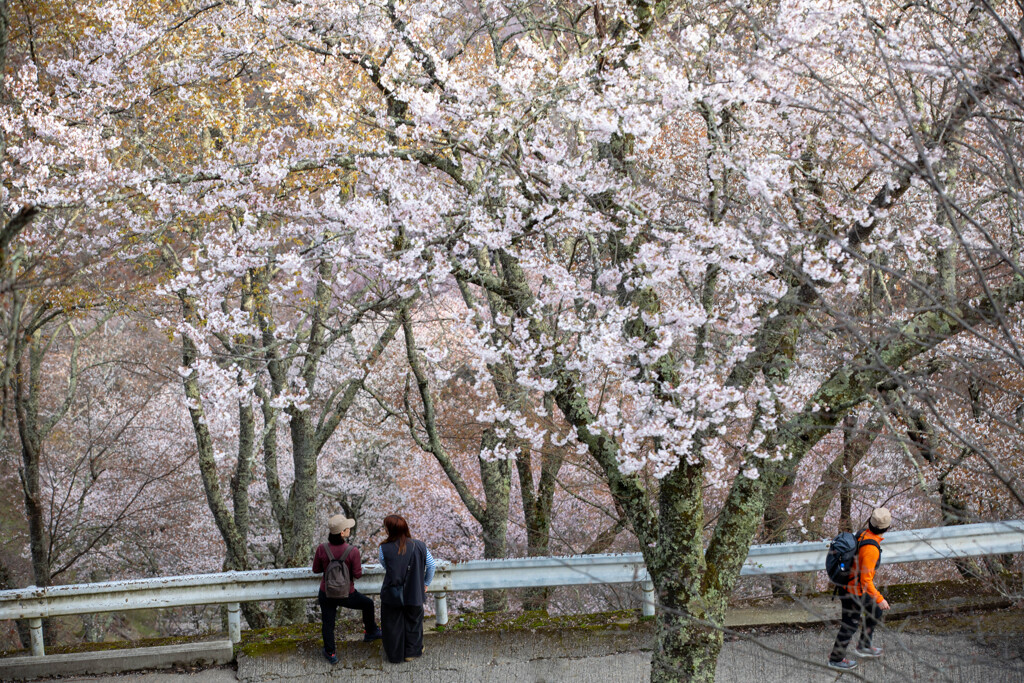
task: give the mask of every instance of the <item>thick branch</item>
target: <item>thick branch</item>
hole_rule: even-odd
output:
[[[410,422],[410,430],[420,447],[433,455],[443,469],[470,513],[479,522],[483,522],[486,515],[486,509],[472,493],[441,442],[436,424],[436,415],[428,379],[420,364],[407,304],[399,309],[399,319],[403,328],[409,366],[415,378],[423,407],[424,426],[427,433],[427,441],[424,442],[416,436],[414,425]]]
[[[965,331],[1002,320],[1004,311],[1024,300],[1024,278],[1015,278],[1010,284],[960,311],[943,309],[924,312],[911,318],[895,333],[869,346],[850,362],[836,369],[807,402],[804,409],[781,427],[767,447],[779,446],[788,456],[780,462],[757,461],[761,474],[756,480],[740,475],[735,479],[706,553],[708,569],[704,581],[704,589],[729,588],[738,575],[768,498],[777,490],[789,471],[797,467],[802,459],[848,412],[910,360]]]

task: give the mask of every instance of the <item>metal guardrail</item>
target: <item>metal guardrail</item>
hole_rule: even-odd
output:
[[[997,522],[890,532],[884,536],[882,561],[886,564],[901,563],[991,555],[1024,553],[1024,519]],[[762,575],[801,572],[822,569],[830,540],[823,541],[752,546],[742,570],[741,575]]]
[[[209,604],[228,604],[229,637],[236,643],[240,640],[240,602],[316,598],[320,576],[304,568],[296,568],[168,577],[0,591],[0,619],[29,619],[33,655],[43,655],[42,618],[68,615]],[[643,594],[643,615],[654,615],[654,588],[640,553],[472,561],[457,563],[439,562],[429,593],[434,594],[437,624],[447,624],[447,592],[479,590],[605,584],[640,583]],[[891,532],[885,536],[883,561],[887,564],[1024,552],[1024,520]],[[751,546],[741,575],[765,575],[822,570],[829,541]],[[355,587],[364,594],[379,593],[383,579],[383,568],[368,564]]]

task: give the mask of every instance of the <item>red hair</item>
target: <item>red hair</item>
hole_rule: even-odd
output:
[[[411,535],[408,524],[402,516],[398,515],[388,515],[383,521],[384,526],[387,531],[388,535],[384,543],[390,543],[397,542],[398,546],[398,554],[404,554],[406,547],[406,540],[411,539]]]

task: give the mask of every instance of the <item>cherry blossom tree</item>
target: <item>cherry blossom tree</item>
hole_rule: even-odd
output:
[[[183,344],[182,377],[199,451],[199,462],[207,499],[228,549],[227,567],[249,569],[250,490],[256,459],[260,454],[269,508],[281,538],[274,555],[278,566],[300,566],[308,564],[316,520],[324,516],[318,510],[318,459],[323,449],[350,408],[367,371],[397,329],[397,323],[386,323],[366,341],[358,342],[356,327],[390,295],[357,297],[347,312],[332,299],[331,282],[340,277],[323,256],[316,260],[312,276],[315,289],[312,306],[296,316],[276,314],[273,303],[278,296],[268,275],[280,269],[272,252],[260,262],[243,265],[241,310],[251,313],[248,321],[221,318],[223,285],[211,276],[201,284],[215,282],[213,292],[202,297],[209,305],[201,309],[187,282],[194,268],[186,261],[182,274],[171,285],[181,298],[183,315],[178,328]],[[230,484],[230,507],[221,492],[222,463],[229,464],[222,448],[233,441],[236,452]],[[341,369],[335,382],[323,389],[316,386],[325,365]],[[291,454],[290,482],[283,478],[277,460],[282,452]],[[207,265],[231,263],[222,252],[201,257]],[[286,428],[291,448],[281,448],[278,427]],[[246,614],[250,624],[261,622],[252,606]],[[351,342],[343,355],[336,351],[338,340]],[[215,352],[206,338],[218,345]],[[286,310],[293,302],[283,301]]]
[[[420,306],[416,324],[410,312],[402,321],[408,367],[403,394],[391,389],[391,400],[373,392],[381,406],[397,422],[405,422],[415,445],[435,458],[469,513],[480,526],[484,559],[500,559],[507,556],[510,513],[513,509],[522,517],[527,556],[549,556],[556,495],[560,484],[566,488],[558,476],[567,457],[574,448],[566,448],[568,426],[556,419],[552,398],[519,386],[514,378],[515,368],[512,356],[497,358],[488,350],[501,347],[511,317],[503,312],[503,302],[489,295],[487,308],[479,311],[467,286],[460,286],[458,297],[442,294],[435,297],[435,306]],[[624,516],[618,514],[608,532],[593,534],[591,529],[584,552],[600,552],[608,548],[625,525]],[[484,595],[484,611],[507,610],[507,595],[493,591]],[[530,609],[545,608],[547,591],[532,591],[523,602]],[[513,460],[518,481],[519,499],[513,499]],[[416,396],[410,396],[413,383]],[[466,346],[478,345],[471,352]]]
[[[125,21],[119,12],[89,6],[70,11],[59,19],[62,29],[72,35],[82,34],[91,23],[107,23],[111,29],[98,35],[82,35],[73,53],[65,50],[67,33],[58,35],[57,19],[48,15],[35,26],[31,10],[12,14],[6,1],[0,4],[0,112],[0,160],[3,170],[3,187],[0,199],[0,293],[3,303],[0,325],[3,341],[0,387],[7,393],[27,339],[42,327],[95,301],[95,276],[131,231],[118,229],[116,221],[126,213],[122,205],[102,203],[125,188],[131,178],[111,161],[122,140],[111,132],[118,111],[146,93],[126,54],[151,37]]]
[[[186,425],[172,415],[186,416],[183,404],[168,406],[169,378],[153,375],[145,369],[155,359],[154,346],[139,343],[146,335],[125,321],[112,325],[108,315],[43,329],[33,337],[16,374],[11,399],[18,440],[4,453],[4,472],[16,470],[23,502],[16,519],[27,528],[25,545],[31,569],[27,583],[42,586],[100,576],[112,577],[187,571],[189,565],[159,560],[168,541],[153,542],[152,535],[157,528],[180,528],[182,519],[176,514],[193,483],[185,476],[192,466],[193,451],[180,449],[180,429]],[[129,329],[137,342],[125,348],[122,342]],[[54,632],[49,621],[43,625],[48,639],[53,640]]]
[[[131,230],[118,230],[117,219],[126,213],[108,201],[131,181],[112,161],[122,140],[110,131],[119,110],[145,93],[145,86],[128,67],[112,82],[111,73],[131,62],[130,51],[150,37],[126,23],[118,12],[90,6],[71,9],[58,19],[44,11],[24,7],[15,13],[5,1],[0,7],[0,162],[4,173],[0,199],[0,335],[3,344],[0,359],[1,431],[16,423],[21,453],[20,479],[28,525],[34,583],[45,586],[81,556],[65,554],[60,565],[50,525],[53,500],[41,474],[54,471],[44,455],[44,445],[74,402],[79,375],[76,363],[78,340],[72,343],[65,395],[53,406],[45,405],[42,372],[56,341],[68,334],[80,341],[84,337],[74,328],[96,329],[98,318],[89,311],[111,303],[124,290],[122,274],[107,268]],[[100,22],[111,30],[95,35],[85,27]],[[81,38],[73,51],[66,48],[68,35]],[[98,292],[97,276],[108,279],[107,292]]]

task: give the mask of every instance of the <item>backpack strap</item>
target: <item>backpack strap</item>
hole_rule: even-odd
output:
[[[344,544],[348,546],[341,556],[336,558],[333,554],[328,543],[321,544],[321,546],[324,550],[327,556],[328,562],[335,561],[343,562],[354,548],[354,546],[346,541]]]
[[[875,547],[878,551],[878,558],[876,562],[876,566],[880,563],[881,559],[881,550],[880,546],[878,542],[871,539],[868,539],[858,543],[858,554],[860,547],[865,546],[871,546]]]
[[[417,551],[418,547],[413,540],[413,547],[411,550],[410,556],[406,566],[402,580],[400,584],[393,584],[393,585],[405,587],[408,582],[408,580],[411,570],[412,565],[415,560],[414,555]]]
[[[338,559],[339,562],[344,562],[354,547],[351,543],[346,542],[347,548]]]
[[[863,537],[867,530],[868,529],[863,529],[856,535],[858,555],[860,547],[866,545],[875,547],[879,552],[879,556],[881,556],[881,549],[879,543],[872,539],[864,539]]]
[[[858,576],[860,571],[859,562],[859,551],[862,546],[874,546],[878,551],[878,558],[876,561],[876,568],[881,560],[881,548],[879,543],[872,539],[864,539],[863,536],[867,529],[862,529],[857,535],[857,545],[855,557],[855,565]]]

